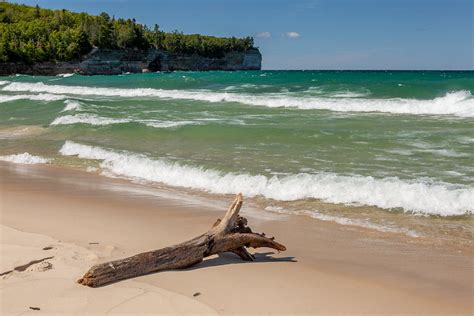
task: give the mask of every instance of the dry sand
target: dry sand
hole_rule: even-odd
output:
[[[204,199],[177,192],[160,190],[78,171],[64,170],[48,166],[28,166],[0,163],[0,252],[0,310],[2,315],[37,314],[204,314],[382,314],[473,315],[473,249],[462,250],[442,248],[407,236],[375,232],[324,222],[301,216],[274,215],[244,207],[243,211],[253,229],[273,235],[288,247],[286,252],[274,254],[264,249],[257,250],[257,262],[245,263],[231,253],[213,257],[190,269],[156,273],[95,289],[85,287],[74,283],[91,265],[180,242],[206,231],[214,221],[224,213],[228,199]]]

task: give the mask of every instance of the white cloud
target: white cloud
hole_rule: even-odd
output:
[[[270,38],[272,36],[270,32],[266,32],[266,31],[264,32],[260,32],[256,34],[256,37],[259,38]]]
[[[287,32],[283,35],[289,38],[296,38],[300,37],[300,34],[297,32]]]

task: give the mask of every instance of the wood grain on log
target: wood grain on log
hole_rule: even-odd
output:
[[[252,261],[256,258],[247,251],[247,247],[257,248],[266,247],[282,251],[286,250],[285,246],[262,234],[254,233],[247,225],[247,220],[239,215],[243,200],[242,194],[238,194],[222,220],[217,220],[211,229],[205,233],[188,241],[169,247],[143,253],[127,258],[95,265],[77,282],[84,285],[95,287],[122,280],[164,270],[187,268],[200,262],[206,257],[225,252],[233,252],[245,261]]]

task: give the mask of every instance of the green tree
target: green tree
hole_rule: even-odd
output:
[[[79,60],[94,47],[112,49],[130,49],[145,50],[152,48],[168,51],[179,54],[197,54],[208,57],[221,57],[230,51],[241,51],[254,48],[253,38],[221,38],[196,34],[185,35],[181,32],[176,31],[169,33],[162,31],[156,23],[152,30],[132,19],[118,19],[112,18],[105,12],[98,16],[94,16],[84,13],[75,13],[65,10],[55,10],[43,9],[38,6],[30,6],[0,2],[0,62],[27,62]]]
[[[98,17],[99,21],[98,25],[97,46],[103,48],[112,48],[116,47],[116,38],[115,40],[113,25],[108,14],[103,12]]]

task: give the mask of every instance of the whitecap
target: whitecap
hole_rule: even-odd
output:
[[[61,112],[71,111],[75,111],[80,110],[81,106],[81,104],[79,101],[73,100],[65,100],[64,103],[65,103],[65,107]]]
[[[52,160],[50,159],[39,156],[35,156],[26,152],[21,154],[16,154],[4,156],[0,156],[0,160],[19,164],[43,164],[48,163]]]
[[[150,127],[159,128],[171,128],[183,126],[188,125],[196,125],[200,123],[198,122],[186,120],[182,121],[169,121],[149,120],[140,120],[139,123],[142,123]]]
[[[61,116],[56,118],[50,125],[54,126],[55,125],[66,125],[79,124],[100,125],[104,125],[119,124],[128,123],[132,121],[128,119],[108,118],[99,116],[92,114],[87,114],[80,114]]]
[[[10,102],[20,100],[45,101],[55,101],[62,100],[66,98],[66,96],[53,94],[43,93],[40,94],[24,95],[0,95],[0,103]]]
[[[76,75],[73,73],[66,73],[62,74],[59,74],[56,76],[65,78],[70,77]]]
[[[50,123],[51,126],[62,125],[85,124],[99,126],[104,126],[117,124],[134,123],[146,125],[146,126],[156,128],[174,128],[186,125],[191,125],[200,124],[199,122],[186,120],[184,121],[175,121],[153,120],[130,119],[122,118],[116,118],[104,117],[93,114],[83,113],[78,114],[61,116],[56,118],[53,122]]]
[[[293,96],[285,94],[262,94],[256,95],[225,92],[215,92],[207,90],[169,90],[145,88],[129,89],[93,87],[52,85],[46,85],[42,83],[21,83],[15,82],[5,86],[2,90],[9,91],[48,92],[46,93],[115,97],[155,97],[167,99],[178,99],[197,100],[211,102],[235,102],[248,105],[272,107],[292,107],[302,109],[316,109],[343,112],[379,112],[399,114],[432,115],[451,115],[463,117],[474,117],[474,101],[470,91],[463,90],[450,92],[441,97],[427,100],[397,98],[385,99],[374,99],[349,97],[339,98],[304,96]]]
[[[425,150],[420,150],[421,152],[425,152],[440,156],[447,157],[459,158],[460,157],[469,157],[469,155],[465,153],[460,153],[450,149],[427,149]]]
[[[218,194],[232,194],[240,192],[249,197],[260,196],[272,199],[287,201],[315,198],[329,203],[344,204],[355,204],[375,206],[386,209],[402,209],[407,212],[445,216],[471,214],[474,210],[474,189],[466,186],[459,186],[438,182],[430,182],[424,179],[404,180],[395,177],[383,178],[377,178],[357,175],[349,176],[323,172],[314,174],[302,173],[268,177],[263,175],[253,175],[245,173],[226,173],[216,170],[180,164],[161,159],[155,160],[142,155],[126,152],[118,152],[104,148],[80,144],[67,140],[59,152],[63,155],[76,155],[80,158],[102,160],[101,167],[114,175],[129,178],[162,183],[172,186],[196,189]]]

